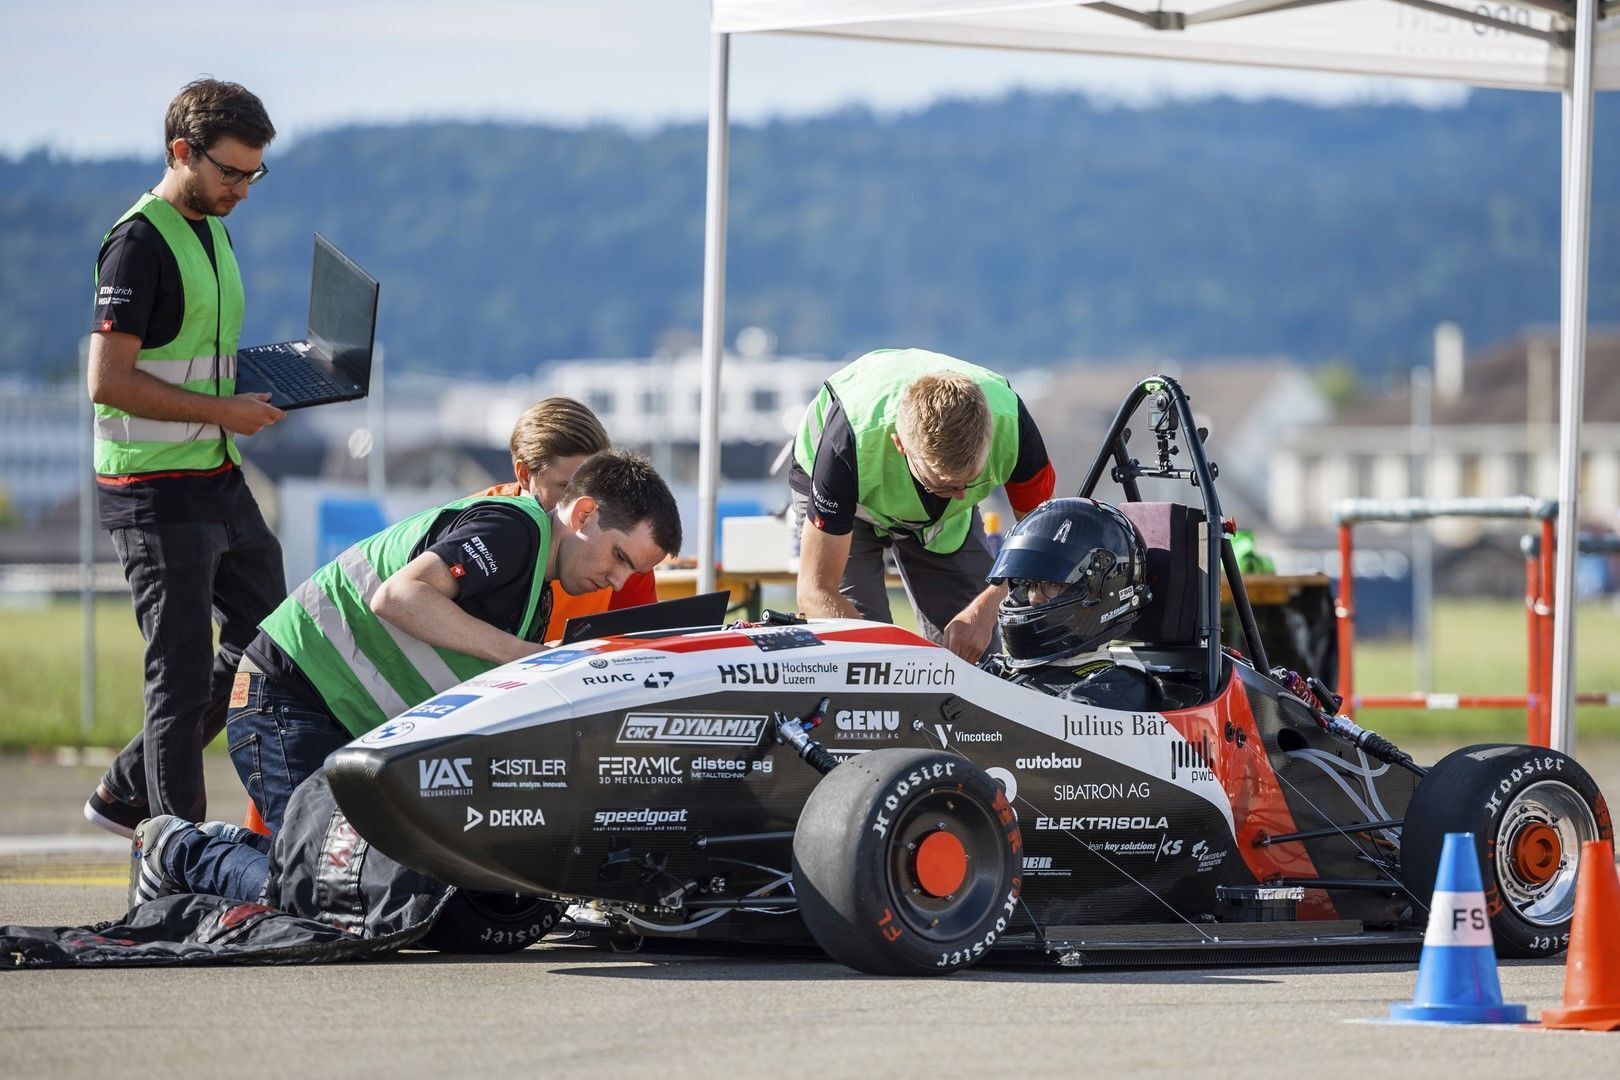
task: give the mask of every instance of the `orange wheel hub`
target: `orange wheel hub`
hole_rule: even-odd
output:
[[[932,897],[944,897],[952,895],[960,888],[967,876],[968,858],[963,842],[947,830],[939,830],[929,834],[918,845],[915,855],[915,871],[917,882],[923,892]]]
[[[1547,824],[1538,822],[1524,827],[1514,839],[1511,856],[1521,880],[1538,886],[1552,878],[1559,868],[1562,860],[1562,847],[1558,832]]]

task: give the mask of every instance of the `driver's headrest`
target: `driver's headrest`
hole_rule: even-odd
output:
[[[1117,507],[1139,529],[1145,548],[1147,577],[1152,597],[1137,619],[1130,636],[1151,645],[1172,646],[1197,644],[1198,608],[1202,576],[1199,563],[1201,549],[1199,525],[1204,521],[1203,511],[1184,504],[1168,502],[1120,502]]]

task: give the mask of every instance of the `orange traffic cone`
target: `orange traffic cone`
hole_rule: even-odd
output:
[[[249,798],[243,826],[251,831],[266,836],[271,835],[271,831],[263,820],[256,805],[256,804]]]
[[[1544,1010],[1541,1015],[1543,1026],[1554,1028],[1620,1031],[1620,876],[1617,876],[1612,845],[1606,841],[1587,841],[1582,846],[1562,1008]]]

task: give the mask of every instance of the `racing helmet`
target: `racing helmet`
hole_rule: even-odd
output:
[[[1082,653],[1126,634],[1149,599],[1143,541],[1134,524],[1112,505],[1087,498],[1049,499],[1016,524],[1008,535],[986,579],[993,584],[1007,583],[1010,591],[998,609],[998,621],[1008,664],[1014,668],[1025,668]]]

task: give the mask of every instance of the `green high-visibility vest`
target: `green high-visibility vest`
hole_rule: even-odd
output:
[[[541,600],[546,594],[545,564],[550,548],[550,518],[533,498],[525,497],[470,497],[423,511],[348,548],[295,590],[259,626],[314,685],[335,718],[357,737],[451,686],[499,666],[491,661],[427,644],[374,615],[369,604],[382,582],[411,562],[412,553],[442,514],[457,512],[478,503],[491,502],[521,507],[540,529],[540,545],[527,605],[515,635],[533,641],[544,629]]]
[[[970,527],[973,507],[1011,477],[1018,457],[1018,398],[1003,375],[946,355],[917,349],[873,351],[861,357],[829,377],[807,410],[795,447],[796,462],[806,473],[813,474],[817,446],[835,397],[841,405],[854,435],[858,492],[856,515],[872,524],[880,537],[898,532],[914,534],[929,551],[947,555],[961,548]],[[891,442],[904,389],[920,376],[944,372],[955,372],[975,380],[986,393],[992,420],[991,444],[985,465],[963,499],[950,501],[938,520],[930,520],[904,457]]]
[[[179,331],[171,342],[138,351],[135,367],[171,385],[210,396],[230,396],[235,394],[237,351],[245,298],[238,266],[223,224],[216,217],[207,217],[214,250],[214,262],[185,218],[166,201],[148,192],[116,222],[114,228],[136,215],[153,224],[178,262],[183,298],[183,313]],[[94,468],[101,475],[130,475],[172,470],[201,470],[241,461],[232,433],[215,424],[157,420],[133,415],[111,406],[95,405]]]

